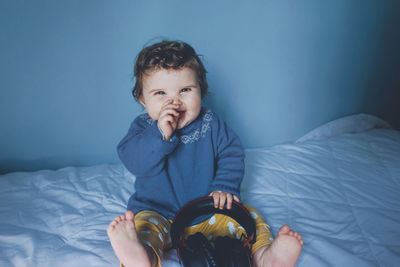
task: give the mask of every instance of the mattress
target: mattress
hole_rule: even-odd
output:
[[[287,224],[303,235],[304,247],[297,266],[400,266],[400,132],[392,129],[382,121],[372,116],[362,114],[345,118],[323,125],[301,138],[297,142],[256,149],[246,149],[246,167],[242,190],[242,201],[254,206],[259,210],[276,235],[280,225]],[[16,172],[0,176],[0,266],[119,266],[109,242],[106,231],[109,222],[116,216],[124,212],[129,197],[134,191],[135,177],[120,164],[110,165],[106,164],[86,167],[68,167],[57,170],[43,170],[35,172]],[[172,249],[163,258],[163,267],[180,266],[176,252]]]

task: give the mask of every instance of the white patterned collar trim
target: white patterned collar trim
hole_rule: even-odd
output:
[[[189,134],[181,135],[179,138],[181,143],[186,144],[188,144],[193,143],[197,141],[201,138],[204,138],[207,132],[211,129],[210,124],[210,123],[213,119],[213,115],[211,110],[207,109],[204,115],[203,116],[201,124],[199,126],[201,127],[196,128],[191,132]]]
[[[142,120],[146,121],[149,125],[153,125],[154,121],[155,120],[152,120],[150,116],[149,117],[148,113],[143,113],[145,114],[141,114],[140,117]]]

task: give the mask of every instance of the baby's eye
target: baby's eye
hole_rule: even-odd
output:
[[[162,91],[157,91],[153,94],[156,95],[163,95],[166,93]]]
[[[185,88],[181,89],[181,91],[182,93],[191,91],[191,88]]]

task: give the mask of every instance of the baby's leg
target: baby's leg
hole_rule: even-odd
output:
[[[294,266],[299,258],[303,243],[301,236],[297,232],[293,232],[288,225],[282,226],[274,240],[269,226],[265,222],[260,213],[255,209],[249,205],[245,205],[255,222],[257,231],[256,241],[252,246],[252,255],[253,265],[257,267],[261,266],[264,267],[270,267],[268,266],[279,267]]]
[[[271,267],[269,266],[278,267],[294,267],[300,255],[302,249],[303,241],[301,235],[296,232],[293,232],[288,225],[283,225],[280,229],[273,243],[269,246],[264,246],[260,248],[254,253],[253,258],[253,265],[257,267],[261,266],[264,267]]]
[[[120,261],[125,267],[136,266],[140,266],[147,267],[154,266],[157,260],[152,249],[146,246],[141,243],[137,236],[134,220],[134,216],[133,212],[128,210],[125,214],[117,217],[111,222],[107,230],[108,235],[112,246],[114,250],[116,255]]]

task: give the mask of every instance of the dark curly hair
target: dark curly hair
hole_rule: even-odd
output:
[[[177,70],[188,67],[196,73],[201,92],[202,99],[207,93],[208,84],[206,78],[206,70],[199,57],[191,46],[185,42],[173,41],[167,41],[165,40],[147,47],[146,47],[138,54],[134,69],[134,74],[136,81],[132,91],[133,97],[137,100],[142,96],[143,84],[143,79],[147,72],[159,69],[172,69]]]

